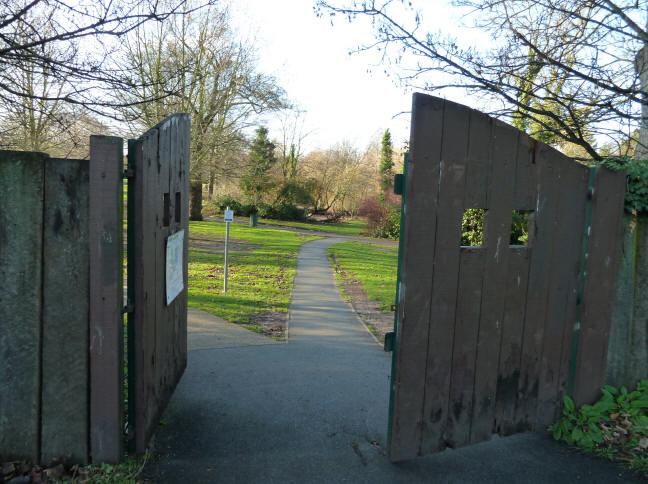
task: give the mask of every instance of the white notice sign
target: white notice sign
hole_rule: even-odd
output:
[[[184,229],[178,232],[169,236],[166,241],[166,304],[169,305],[184,288],[183,269]]]
[[[234,214],[233,210],[227,209],[224,212],[224,221],[227,222],[233,222],[234,218]]]

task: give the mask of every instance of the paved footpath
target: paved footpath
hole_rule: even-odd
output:
[[[305,244],[301,250],[290,312],[288,344],[253,345],[189,351],[188,367],[170,403],[155,440],[155,456],[144,473],[157,483],[419,483],[586,483],[644,482],[630,472],[604,460],[581,455],[553,441],[549,436],[529,433],[506,438],[494,438],[490,442],[393,465],[388,461],[385,450],[389,392],[390,356],[381,349],[339,295],[325,253],[326,247],[341,240],[330,238]]]

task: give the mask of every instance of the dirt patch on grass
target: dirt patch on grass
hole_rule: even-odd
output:
[[[286,329],[288,317],[288,314],[284,312],[275,311],[252,315],[248,323],[244,323],[243,326],[250,330],[257,332],[273,339],[284,340],[286,339]]]
[[[336,272],[342,279],[343,298],[351,303],[354,310],[367,326],[372,333],[384,344],[385,334],[393,331],[394,325],[394,314],[391,312],[386,313],[381,311],[380,303],[369,299],[359,280],[353,278],[352,275],[342,271],[339,265],[334,260]]]
[[[223,239],[205,238],[191,236],[193,237],[189,237],[189,247],[200,252],[214,253],[217,252],[224,252],[225,243]],[[262,248],[259,245],[249,244],[238,242],[229,241],[229,250],[239,252],[248,251],[252,251]]]

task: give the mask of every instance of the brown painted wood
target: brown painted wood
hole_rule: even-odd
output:
[[[102,136],[90,136],[89,211],[90,280],[90,445],[92,460],[96,462],[120,462],[122,455],[122,400],[121,395],[123,370],[122,357],[123,342],[121,309],[123,305],[122,260],[123,160],[123,139],[114,137]]]
[[[479,112],[474,110],[470,110],[470,127],[468,143],[468,167],[466,175],[466,181],[464,193],[464,209],[477,208],[487,208],[488,188],[491,182],[491,168],[490,147],[492,138],[491,133],[491,122],[490,118]]]
[[[27,459],[37,463],[39,456],[39,432],[41,367],[40,363],[41,338],[43,194],[45,153],[34,153],[0,151],[0,279],[2,286],[0,293],[0,353],[3,359],[0,365],[0,461]]]
[[[524,322],[526,313],[526,301],[528,278],[531,255],[533,249],[528,247],[511,247],[509,257],[508,272],[504,289],[506,294],[501,339],[496,392],[496,399],[494,415],[494,432],[503,435],[509,435],[516,432],[515,423],[515,410],[517,403]]]
[[[402,259],[401,297],[403,302],[399,305],[398,322],[396,374],[394,380],[393,412],[389,454],[392,461],[409,459],[419,454],[424,394],[426,359],[429,325],[430,300],[435,242],[441,137],[440,127],[443,119],[443,100],[415,93],[413,98],[412,119],[412,131],[407,183],[408,193],[405,217],[404,243],[407,248]]]
[[[504,289],[506,293],[499,358],[494,419],[494,432],[503,435],[509,435],[516,432],[515,410],[517,405],[523,338],[527,308],[526,303],[530,263],[535,241],[535,215],[537,192],[537,167],[535,157],[536,142],[521,133],[518,137],[513,206],[514,210],[530,210],[534,211],[529,221],[529,236],[526,247],[514,246],[510,247],[508,272]]]
[[[401,296],[390,458],[398,460],[489,439],[494,432],[504,435],[546,427],[556,419],[567,387],[572,336],[577,309],[577,292],[588,183],[588,169],[510,126],[456,104],[428,96],[415,95],[411,151],[405,224]],[[607,343],[623,198],[623,175],[605,173],[598,176],[592,227],[593,236],[587,266],[586,295],[583,299],[583,321],[577,373],[577,399],[585,400],[602,383]],[[487,208],[483,248],[459,248],[461,215],[466,208]],[[532,210],[527,246],[509,245],[513,210]]]
[[[471,442],[479,442],[490,438],[494,430],[493,425],[498,374],[499,347],[501,339],[505,300],[505,293],[502,288],[506,286],[508,266],[510,229],[514,198],[514,188],[518,141],[518,131],[497,121],[493,121],[491,152],[492,163],[491,180],[488,196],[488,212],[484,228],[484,241],[486,248],[486,258],[477,349],[474,394],[474,406],[470,438]]]
[[[554,247],[551,268],[545,275],[549,282],[543,333],[544,337],[538,376],[538,396],[535,428],[544,428],[552,424],[558,416],[567,379],[569,367],[564,365],[563,354],[570,348],[573,323],[575,319],[578,278],[579,274],[583,231],[577,229],[584,226],[589,170],[585,167],[558,153],[553,153],[554,163],[554,185],[565,187],[553,195],[557,202],[557,212],[551,229]]]
[[[611,171],[601,166],[597,172],[592,203],[592,219],[588,254],[586,268],[587,277],[585,282],[578,354],[575,379],[574,400],[577,405],[592,403],[599,397],[604,378],[612,308],[618,264],[618,252],[622,237],[622,219],[626,180],[625,173]]]
[[[153,193],[157,193],[150,174],[157,171],[158,134],[157,130],[150,130],[136,142],[135,151],[136,174],[135,179],[135,194],[136,198],[134,220],[135,228],[135,326],[134,330],[136,395],[135,408],[135,428],[136,450],[141,453],[147,444],[146,428],[153,420],[150,406],[145,403],[154,398],[152,381],[155,370],[155,327],[151,328],[151,321],[155,321],[155,270],[156,218],[160,217],[159,211],[152,203]]]
[[[452,376],[450,394],[448,422],[446,433],[448,446],[454,448],[469,444],[470,428],[473,410],[473,394],[477,340],[481,310],[482,288],[486,249],[482,247],[463,247],[461,251],[461,256],[455,327],[452,362]]]
[[[420,453],[426,454],[446,448],[446,432],[452,364],[452,355],[458,282],[461,238],[461,222],[464,204],[464,189],[466,177],[468,141],[465,134],[470,131],[470,112],[466,107],[446,102],[442,131],[443,138],[440,165],[440,181],[439,185],[433,279],[429,320],[428,344],[424,393],[422,438]]]
[[[518,161],[516,166],[515,183],[514,188],[515,192],[514,205],[514,209],[519,210],[528,210],[535,211],[537,199],[537,177],[536,148],[539,143],[528,136],[521,135],[518,144]]]
[[[86,463],[88,459],[88,336],[89,310],[89,260],[88,227],[89,166],[87,161],[75,160],[48,159],[45,164],[45,185],[43,237],[43,302],[42,395],[41,462],[48,463],[57,457],[65,456],[77,463]]]
[[[554,182],[554,161],[550,156],[552,149],[538,142],[534,149],[534,156],[537,173],[535,224],[535,233],[532,245],[527,289],[526,314],[523,331],[518,396],[515,412],[514,429],[519,432],[533,429],[535,423],[539,382],[538,377],[543,344],[545,315],[547,309],[546,304],[549,282],[546,276],[553,256],[555,238],[553,234],[553,225],[558,215],[556,194],[559,189]]]
[[[186,288],[167,306],[166,301],[166,237],[185,228],[184,264],[185,286],[187,278],[188,252],[187,246],[188,232],[189,115],[175,115],[168,118],[145,134],[136,144],[136,211],[135,216],[136,244],[135,361],[136,384],[135,439],[137,452],[144,452],[157,423],[169,400],[186,366],[186,326],[187,292]],[[176,221],[176,193],[180,193],[180,222]]]

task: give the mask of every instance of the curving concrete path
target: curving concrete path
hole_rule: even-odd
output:
[[[156,435],[155,457],[144,473],[156,483],[410,483],[414,482],[449,483],[571,483],[580,481],[590,483],[643,482],[628,471],[606,461],[578,454],[542,435],[528,433],[506,438],[495,438],[489,442],[394,465],[386,458],[385,445],[389,391],[390,355],[383,352],[338,293],[325,253],[328,246],[343,239],[329,238],[302,245],[290,312],[289,343],[190,351],[187,370],[174,395]]]

